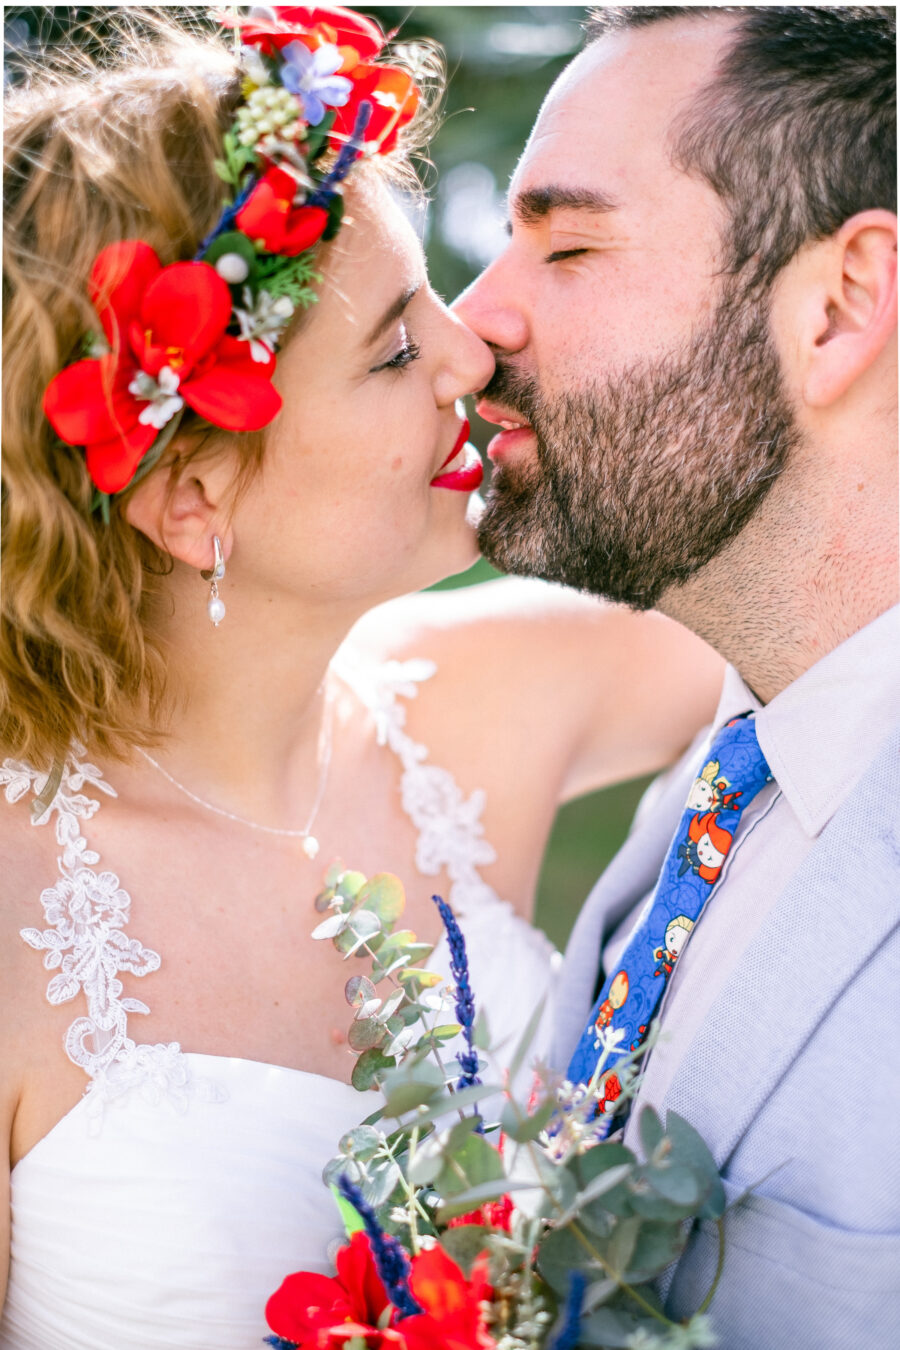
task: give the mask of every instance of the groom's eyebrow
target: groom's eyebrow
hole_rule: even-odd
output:
[[[413,298],[421,288],[422,282],[409,287],[394,300],[378,320],[365,340],[367,346],[373,345],[383,334],[403,313]]]
[[[539,223],[555,210],[566,209],[582,210],[594,213],[606,213],[619,209],[621,203],[610,194],[596,189],[569,188],[553,185],[529,189],[516,195],[510,203],[511,215],[524,226],[532,226]]]

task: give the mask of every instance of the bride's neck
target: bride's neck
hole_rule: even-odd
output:
[[[235,588],[220,587],[227,609],[221,624],[215,628],[206,614],[206,591],[173,587],[173,606],[161,634],[167,662],[171,696],[166,739],[155,756],[175,776],[202,797],[208,796],[237,813],[287,828],[295,824],[293,804],[305,801],[316,776],[329,662],[359,614],[331,606],[318,610],[283,597],[255,598],[240,595]]]

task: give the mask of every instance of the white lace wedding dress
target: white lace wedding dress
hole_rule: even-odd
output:
[[[146,1004],[134,996],[135,976],[146,978],[147,1001],[152,1001],[152,974],[164,959],[127,933],[131,898],[114,873],[95,870],[100,860],[84,833],[102,798],[116,793],[75,748],[41,827],[56,827],[60,876],[40,895],[44,917],[21,934],[53,973],[46,994],[53,1004],[84,997],[87,1007],[70,1025],[64,1049],[89,1077],[84,1097],[15,1167],[12,1174],[12,1253],[8,1296],[0,1327],[1,1350],[253,1350],[267,1333],[263,1312],[267,1298],[293,1269],[331,1271],[329,1247],[342,1235],[337,1213],[320,1175],[341,1134],[367,1116],[373,1103],[339,1080],[259,1062],[193,1053],[176,1044],[143,1044],[135,1038]],[[481,829],[482,792],[465,798],[449,773],[429,763],[427,751],[406,733],[404,702],[434,670],[428,662],[391,663],[374,670],[344,662],[339,671],[374,712],[380,742],[401,759],[403,806],[418,832],[417,867],[427,877],[445,870],[452,883],[448,895],[466,935],[474,987],[487,1009],[493,1037],[513,1042],[552,983],[553,951],[546,939],[518,918],[478,874],[495,856]],[[46,778],[23,763],[5,760],[0,777],[10,803],[38,794]],[[428,965],[449,975],[447,947],[441,941]]]

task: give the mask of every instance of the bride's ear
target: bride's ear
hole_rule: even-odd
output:
[[[232,481],[227,451],[220,462],[204,459],[195,463],[175,458],[162,463],[152,470],[134,487],[125,505],[125,515],[130,524],[171,556],[198,570],[212,567],[214,554],[213,537],[219,536],[226,561],[231,551],[233,535],[228,508]]]

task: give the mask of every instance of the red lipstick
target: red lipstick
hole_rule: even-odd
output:
[[[465,419],[454,446],[441,465],[438,474],[431,480],[431,486],[466,492],[474,491],[483,482],[484,470],[480,457],[475,447],[467,443],[470,430],[470,423]]]

